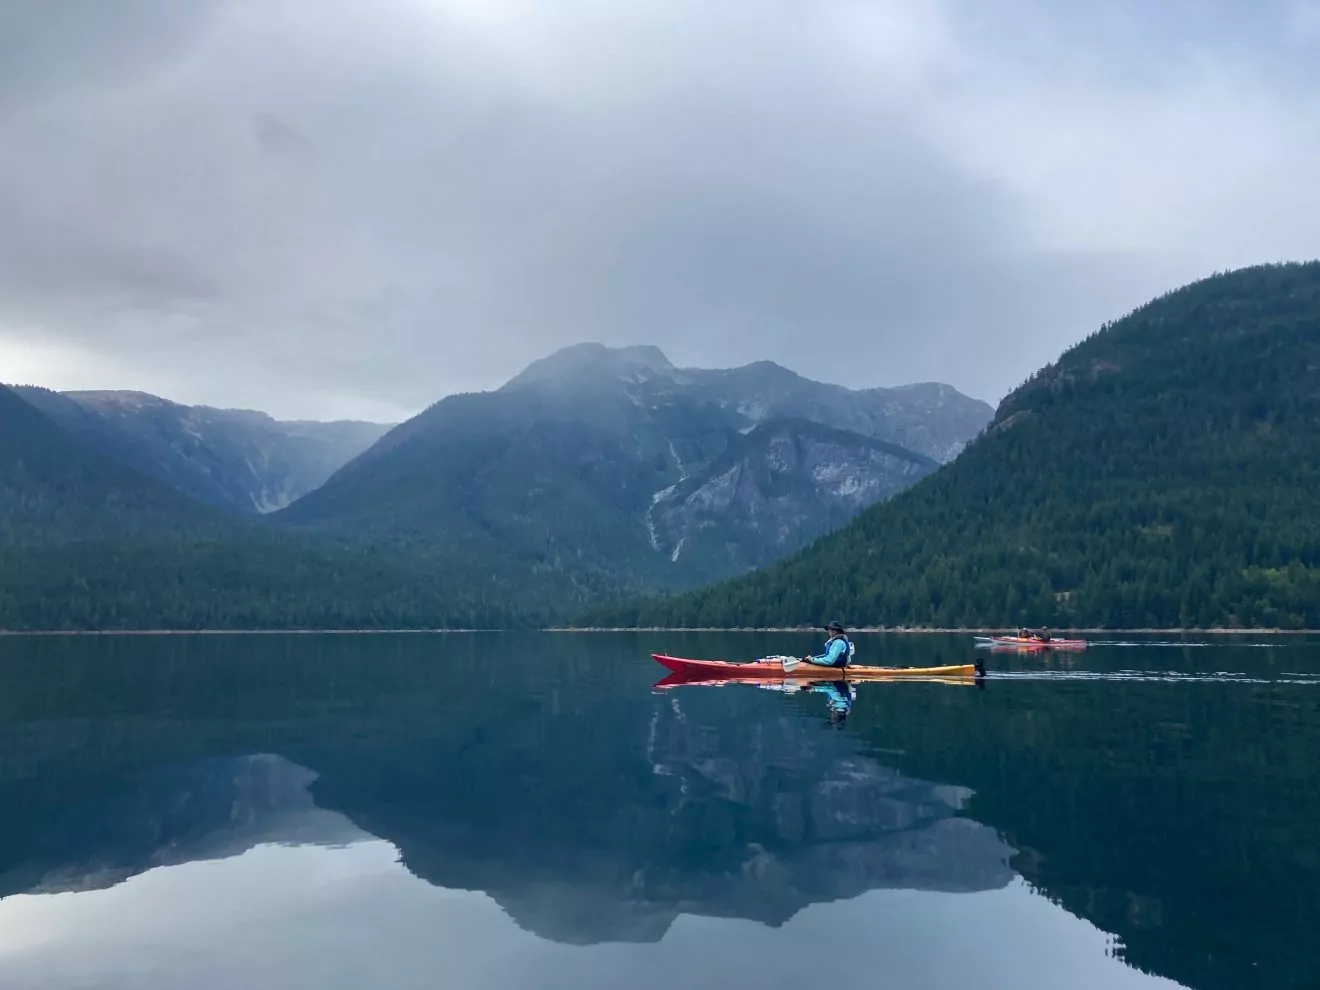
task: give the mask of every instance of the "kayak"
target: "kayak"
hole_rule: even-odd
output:
[[[732,677],[722,674],[683,674],[671,672],[653,685],[653,689],[664,690],[680,687],[706,687],[751,686],[762,689],[787,691],[808,689],[813,683],[837,681],[842,678],[837,674],[794,676],[795,672],[782,672],[776,677]],[[932,676],[876,677],[865,678],[872,681],[890,680],[939,684],[968,687],[974,687],[978,681],[978,677],[965,675],[943,676]],[[854,667],[850,667],[842,679],[851,680]]]
[[[1084,649],[1088,644],[1086,640],[1074,639],[1052,639],[1048,641],[1038,639],[1007,636],[994,636],[981,638],[983,642],[987,642],[993,646],[1007,646],[1019,648],[1038,649]]]
[[[845,669],[828,668],[803,662],[790,670],[785,670],[780,658],[770,658],[744,663],[679,658],[661,654],[652,654],[653,659],[677,675],[692,680],[728,679],[745,680],[775,679],[878,680],[899,677],[972,677],[978,675],[978,664],[951,665],[931,667],[885,667],[850,665]]]
[[[978,674],[978,664],[949,665],[932,667],[885,667],[850,665],[845,669],[824,667],[804,662],[789,670],[785,670],[780,658],[770,658],[744,663],[680,658],[661,654],[652,654],[653,659],[677,675],[691,679],[735,679],[742,680],[777,679],[838,679],[842,677],[851,680],[884,679],[899,677],[972,677]]]

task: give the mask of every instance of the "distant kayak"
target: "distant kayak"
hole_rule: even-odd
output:
[[[1086,640],[1052,638],[1047,641],[1041,639],[1005,636],[992,636],[990,637],[977,637],[980,641],[995,646],[1002,646],[1018,648],[1053,649],[1081,649],[1086,648],[1088,644]]]
[[[788,670],[783,669],[782,658],[769,658],[745,663],[679,658],[661,654],[651,654],[656,661],[679,677],[691,680],[763,680],[767,679],[850,680],[880,680],[903,677],[975,677],[978,673],[978,664],[949,665],[933,667],[885,667],[850,665],[846,669],[824,667],[803,662]]]

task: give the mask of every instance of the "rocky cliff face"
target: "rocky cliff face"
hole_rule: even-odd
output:
[[[653,545],[676,562],[685,552],[700,559],[720,559],[737,568],[759,567],[798,548],[825,531],[842,525],[863,509],[902,490],[939,466],[932,460],[892,444],[803,420],[773,420],[736,439],[720,456],[694,474],[656,494],[647,519]]]

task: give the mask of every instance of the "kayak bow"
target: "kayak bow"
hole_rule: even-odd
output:
[[[976,664],[951,665],[931,667],[883,667],[850,665],[845,669],[824,667],[808,663],[801,663],[787,671],[778,657],[743,663],[680,658],[661,654],[652,654],[652,658],[678,676],[690,680],[726,679],[731,680],[799,679],[832,680],[880,680],[901,677],[974,677],[978,673]]]

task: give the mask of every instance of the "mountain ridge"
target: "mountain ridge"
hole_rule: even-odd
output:
[[[225,523],[222,515],[155,479],[150,478],[82,443],[8,386],[0,385],[0,418],[6,428],[0,431],[0,535],[5,545],[28,541],[33,527],[41,527],[43,539],[64,542],[85,538],[88,532],[106,535],[129,536],[150,532],[196,529],[209,532]]]
[[[681,596],[589,610],[578,622],[590,626],[760,627],[820,623],[822,607],[857,626],[1183,628],[1316,628],[1320,626],[1320,322],[1320,262],[1259,266],[1203,279],[1157,298],[1085,338],[1005,398],[988,428],[955,462],[795,554],[759,572]]]
[[[280,421],[261,411],[185,404],[136,390],[79,390],[60,392],[36,386],[17,386],[14,391],[76,437],[114,459],[207,504],[249,515],[260,515],[281,508],[322,484],[337,469],[360,453],[388,429],[387,425],[348,420],[328,421]]]
[[[0,625],[10,628],[483,628],[557,622],[582,604],[628,593],[693,586],[770,560],[933,469],[936,461],[887,441],[814,420],[865,412],[871,433],[908,428],[907,407],[830,405],[839,392],[764,363],[713,394],[707,378],[688,383],[658,350],[590,347],[568,355],[569,373],[546,382],[532,375],[515,388],[453,396],[389,430],[310,493],[269,514],[234,511],[234,488],[207,503],[195,486],[251,461],[241,445],[220,446],[209,407],[187,407],[147,393],[95,390],[65,394],[28,386],[0,407],[1,433],[30,436],[52,470],[39,478],[26,465],[32,450],[0,457],[0,515],[10,542],[0,546]],[[796,388],[788,401],[748,410],[742,399],[766,371]],[[225,423],[299,429],[250,410],[217,414]],[[128,445],[122,418],[151,441]],[[625,369],[623,375],[601,375],[600,362]],[[709,475],[713,464],[729,477]]]
[[[677,368],[653,346],[619,348],[581,343],[541,358],[497,390],[448,396],[396,427],[304,498],[273,515],[272,522],[298,530],[368,537],[375,545],[407,547],[431,559],[472,561],[489,554],[511,557],[535,572],[547,571],[590,588],[638,589],[690,586],[772,559],[766,552],[789,552],[877,499],[889,496],[928,471],[990,419],[991,407],[949,389],[862,393],[811,381],[768,361],[725,371]],[[812,436],[817,456],[826,456],[821,433],[809,423],[829,431],[837,471],[852,471],[854,491],[826,496],[827,479],[798,475],[799,505],[766,512],[765,486],[738,487],[739,502],[723,501],[724,519],[709,511],[689,513],[685,530],[671,507],[679,487],[712,482],[707,470],[724,451],[746,446],[738,439],[764,427],[796,433],[799,446]],[[895,436],[914,437],[930,452],[905,450]],[[762,385],[768,377],[780,384],[772,395]],[[947,416],[931,404],[952,403]],[[660,530],[675,530],[661,547]],[[698,530],[711,539],[692,540]]]

